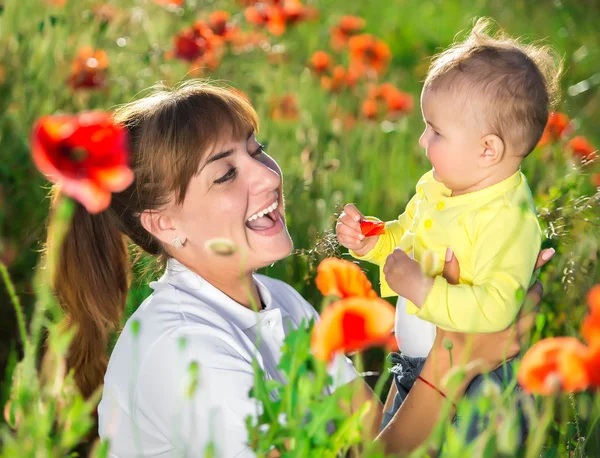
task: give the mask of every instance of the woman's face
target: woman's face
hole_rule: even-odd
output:
[[[239,269],[244,254],[243,267],[246,271],[264,267],[289,255],[292,249],[292,242],[285,223],[281,170],[273,158],[267,155],[252,131],[247,138],[218,145],[202,159],[198,173],[190,181],[183,204],[169,209],[169,215],[178,232],[187,239],[182,250],[172,250],[175,257],[186,256],[182,260],[202,271],[211,267]],[[218,238],[230,239],[237,247],[239,252],[229,257],[218,256],[206,247],[205,242]]]

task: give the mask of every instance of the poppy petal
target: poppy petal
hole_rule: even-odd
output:
[[[106,169],[96,169],[89,174],[99,186],[111,192],[120,192],[126,189],[133,182],[134,178],[132,170],[124,165]]]
[[[110,204],[111,198],[111,193],[108,191],[100,187],[93,181],[89,179],[76,181],[72,180],[64,181],[62,185],[62,190],[64,194],[77,200],[86,208],[89,213],[95,214],[106,210]]]
[[[336,353],[345,353],[362,350],[371,346],[388,344],[390,339],[390,332],[394,325],[395,315],[395,310],[387,301],[377,298],[350,297],[335,303],[326,308],[321,316],[321,320],[315,325],[311,341],[311,348],[316,358],[323,361],[330,361]]]
[[[385,223],[381,221],[363,220],[360,224],[361,233],[366,237],[370,237],[385,234]]]

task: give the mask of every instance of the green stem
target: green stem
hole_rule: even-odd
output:
[[[20,333],[24,348],[29,344],[25,323],[25,321],[21,305],[19,299],[17,295],[5,264],[0,260],[0,270],[12,303],[14,308]]]
[[[527,443],[526,458],[533,458],[539,456],[546,436],[546,432],[549,425],[553,418],[554,405],[556,401],[556,395],[553,395],[545,397],[542,414],[535,428],[535,433]]]

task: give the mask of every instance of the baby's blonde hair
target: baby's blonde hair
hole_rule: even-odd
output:
[[[503,33],[489,34],[491,20],[484,18],[479,18],[465,41],[453,43],[452,47],[433,57],[424,85],[424,90],[459,90],[463,96],[466,89],[471,95],[468,100],[483,102],[485,113],[480,113],[490,133],[496,134],[519,156],[526,156],[534,149],[542,134],[547,121],[550,108],[555,103],[558,91],[558,82],[562,67],[562,60],[550,46],[533,44],[522,44],[519,40],[508,37]]]

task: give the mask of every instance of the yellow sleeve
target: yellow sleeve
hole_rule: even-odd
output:
[[[470,236],[473,241],[472,267],[474,273],[472,285],[465,284],[451,285],[441,276],[435,277],[434,284],[423,305],[415,314],[422,319],[429,321],[446,330],[465,332],[494,332],[506,329],[514,320],[522,304],[518,299],[518,289],[527,290],[541,245],[541,231],[536,217],[532,212],[516,207],[502,207],[498,209],[489,209],[480,211],[470,229]]]
[[[350,253],[354,258],[370,262],[379,266],[380,270],[381,296],[385,297],[397,295],[387,284],[383,271],[383,267],[387,257],[399,244],[400,240],[405,232],[410,228],[417,208],[417,203],[419,199],[418,195],[414,195],[409,202],[404,212],[399,216],[397,220],[390,221],[385,223],[385,233],[379,236],[377,243],[373,249],[363,256],[359,255],[350,249]],[[379,221],[377,218],[369,217],[367,219]]]

